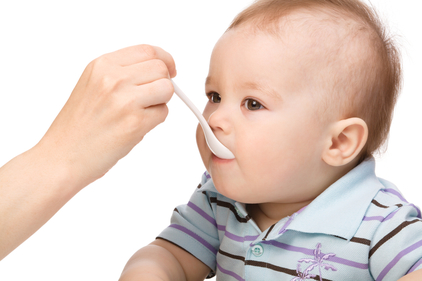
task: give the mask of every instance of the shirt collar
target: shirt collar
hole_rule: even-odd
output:
[[[287,229],[310,233],[321,233],[338,236],[350,240],[355,235],[360,225],[371,202],[377,193],[384,187],[375,174],[375,161],[373,157],[363,162],[349,172],[329,187],[308,205],[301,213],[296,215],[295,219],[291,222]]]
[[[198,187],[197,192],[209,191],[212,192],[218,192],[215,187],[213,183],[213,181],[211,177],[207,171],[205,171],[202,176],[201,184],[199,188]]]
[[[216,189],[212,179],[208,172],[204,172],[203,176],[202,177],[201,185],[197,191],[198,192],[202,192],[207,191],[217,193],[219,193]],[[246,210],[246,205],[243,203],[238,202],[234,202],[235,206],[235,208],[243,217],[247,217],[248,215],[247,208]]]
[[[338,236],[349,240],[353,237],[360,225],[371,202],[379,190],[383,189],[384,187],[375,174],[375,159],[371,157],[354,168],[324,191],[305,208],[294,214],[286,229],[309,233],[321,233]],[[202,186],[197,191],[209,191],[218,193],[208,173],[206,171],[203,176]],[[236,205],[240,210],[242,214],[247,215],[244,204],[236,202]]]

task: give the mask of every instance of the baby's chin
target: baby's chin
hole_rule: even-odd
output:
[[[261,202],[257,202],[257,194],[249,194],[248,190],[243,189],[242,186],[244,185],[236,184],[231,184],[226,180],[221,179],[217,176],[213,178],[211,173],[210,172],[211,177],[213,180],[214,185],[217,191],[224,196],[228,198],[236,201],[241,203],[250,204],[256,204]]]

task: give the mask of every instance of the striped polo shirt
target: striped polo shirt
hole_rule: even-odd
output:
[[[422,227],[420,210],[414,205],[407,202],[395,186],[389,182],[375,176],[375,160],[372,158],[363,162],[328,188],[307,206],[292,215],[281,220],[264,231],[260,230],[254,221],[248,215],[245,205],[221,195],[216,189],[208,173],[204,173],[200,184],[186,205],[178,206],[173,213],[170,224],[157,238],[163,239],[177,245],[193,255],[212,269],[211,274],[216,274],[219,281],[224,280],[354,280],[397,280],[406,274],[422,268]]]

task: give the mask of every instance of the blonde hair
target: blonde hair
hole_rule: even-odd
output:
[[[365,40],[370,49],[368,53],[372,58],[360,64],[359,69],[352,72],[354,78],[344,85],[344,77],[332,90],[336,91],[340,89],[341,108],[346,111],[346,117],[360,117],[367,123],[369,131],[368,139],[360,157],[360,162],[377,152],[386,144],[388,137],[394,109],[401,87],[402,76],[401,63],[401,55],[392,37],[388,35],[385,27],[379,18],[377,12],[371,7],[358,0],[257,0],[235,17],[228,29],[228,31],[246,23],[261,31],[278,34],[280,19],[300,9],[304,9],[312,12],[316,10],[328,13],[333,12],[342,17],[347,17],[356,23],[356,27],[348,36],[355,38],[358,33],[365,35],[356,38]],[[353,88],[356,90],[350,95],[343,95],[343,92]],[[332,105],[332,97],[330,101],[325,102]]]

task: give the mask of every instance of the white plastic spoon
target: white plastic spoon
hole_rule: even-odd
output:
[[[182,91],[175,83],[172,79],[175,92],[184,103],[188,106],[198,119],[201,126],[203,130],[207,144],[211,151],[218,157],[224,159],[231,159],[235,158],[231,151],[222,144],[218,140],[213,133],[209,125],[205,119],[202,114],[191,101]]]

